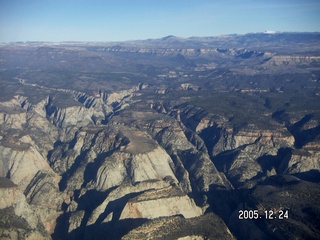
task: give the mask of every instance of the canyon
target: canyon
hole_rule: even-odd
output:
[[[0,239],[218,239],[319,239],[320,193],[320,84],[320,33],[281,33],[273,34],[253,34],[187,39],[170,36],[158,39],[113,43],[86,43],[82,42],[48,43],[42,42],[10,43],[0,45],[0,216]],[[265,210],[289,210],[289,219],[265,219]],[[259,219],[239,219],[239,210],[259,210]]]

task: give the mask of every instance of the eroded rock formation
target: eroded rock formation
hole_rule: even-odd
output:
[[[128,239],[232,239],[277,238],[282,239],[305,236],[311,239],[319,239],[319,230],[316,225],[319,213],[319,180],[320,130],[318,106],[311,102],[319,96],[317,85],[320,79],[317,70],[320,58],[312,55],[302,57],[232,46],[225,47],[222,39],[205,39],[200,42],[186,41],[179,47],[168,47],[168,43],[178,41],[173,37],[154,41],[160,46],[140,47],[139,42],[129,43],[125,46],[76,46],[55,46],[49,51],[58,67],[62,63],[75,67],[72,82],[78,82],[74,87],[57,77],[51,82],[45,82],[46,70],[40,70],[41,60],[33,62],[25,61],[25,68],[13,69],[5,73],[11,78],[3,85],[11,93],[0,101],[0,239]],[[286,223],[246,220],[239,223],[239,209],[270,209],[291,209],[292,218]],[[301,107],[295,96],[311,96],[307,90],[312,92],[312,98]],[[39,56],[49,50],[44,46],[32,46],[31,54],[35,48]],[[90,66],[79,62],[78,53],[83,55]],[[16,89],[12,95],[9,87],[12,79]],[[242,37],[228,36],[233,41],[244,41]],[[292,72],[303,75],[293,76],[283,74]],[[278,86],[278,80],[290,84]],[[0,62],[3,69],[11,64]],[[77,64],[70,63],[68,53]],[[265,73],[278,73],[269,78]],[[293,235],[289,233],[288,227],[295,230]],[[33,81],[32,74],[41,76]],[[300,85],[300,79],[310,85]],[[148,84],[141,83],[141,79],[146,80]],[[209,46],[214,41],[217,47]],[[105,70],[95,72],[99,67]],[[264,41],[260,46],[268,46]],[[93,61],[91,56],[99,56]],[[38,94],[35,98],[32,91]]]

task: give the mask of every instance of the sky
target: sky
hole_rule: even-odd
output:
[[[262,32],[269,30],[291,32],[320,32],[320,0],[0,0],[0,42],[33,41],[49,41],[53,42],[68,41],[119,41],[158,38],[170,35],[182,37],[201,36],[215,36],[227,34],[243,34],[251,32]]]

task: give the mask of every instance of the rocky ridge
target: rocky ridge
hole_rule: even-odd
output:
[[[139,112],[122,111],[123,117],[114,119],[109,125],[95,125],[91,120],[92,112],[79,112],[79,107],[69,107],[62,111],[66,114],[62,117],[61,110],[56,109],[54,113],[48,114],[50,98],[33,107],[23,108],[19,101],[3,103],[5,107],[16,110],[11,114],[7,112],[2,121],[2,131],[11,131],[11,136],[7,134],[1,138],[2,158],[2,174],[15,182],[24,193],[28,204],[42,206],[35,211],[48,233],[55,232],[55,222],[62,210],[60,206],[67,205],[68,210],[64,213],[69,219],[69,233],[84,224],[88,225],[124,219],[169,217],[178,214],[188,218],[202,215],[202,210],[184,193],[208,191],[214,187],[229,189],[243,184],[261,174],[269,176],[284,172],[294,173],[320,167],[314,159],[318,151],[314,144],[310,147],[305,146],[304,154],[300,155],[298,150],[292,154],[286,166],[276,161],[277,158],[292,153],[288,150],[294,146],[294,138],[280,123],[277,131],[264,131],[254,128],[247,128],[236,132],[231,128],[223,126],[223,118],[209,115],[200,109],[190,107],[186,108],[170,109],[165,113],[150,112],[149,116],[143,113],[143,119],[139,119]],[[40,124],[34,125],[33,118],[46,122],[38,130],[48,135],[54,133],[47,144],[55,142],[55,149],[46,148],[46,152],[30,135],[23,135],[21,130],[26,131],[25,125],[38,129]],[[90,198],[86,199],[90,191],[103,194],[94,204],[88,219],[84,218],[88,213],[84,209]],[[59,140],[57,132],[79,124],[79,120],[84,127],[79,130],[64,133],[66,137]],[[111,205],[118,199],[128,199],[123,204],[123,209],[117,213],[120,209],[113,211]],[[210,145],[203,136],[210,129],[216,136],[215,143]],[[306,168],[302,166],[297,170],[298,163],[308,156],[313,165]],[[126,127],[124,119],[132,114],[131,118],[137,121]],[[43,199],[44,192],[56,198]],[[9,118],[19,117],[19,125]],[[268,157],[275,160],[266,164],[264,159]],[[151,211],[155,205],[159,206],[160,211]],[[113,192],[118,192],[116,196],[110,199]],[[117,98],[111,95],[113,103]],[[133,126],[137,126],[140,130],[134,130]],[[306,151],[315,151],[308,155]],[[126,191],[121,186],[128,186]],[[174,188],[176,193],[170,193]],[[95,108],[94,104],[88,108]],[[114,214],[119,214],[116,219]]]
[[[1,138],[2,158],[7,160],[1,162],[2,176],[9,178],[24,192],[27,205],[39,207],[34,212],[48,234],[59,234],[66,231],[72,236],[76,236],[85,230],[84,225],[89,229],[94,226],[129,219],[151,219],[181,214],[186,218],[194,218],[202,215],[209,205],[205,200],[197,206],[192,198],[188,197],[187,193],[201,193],[216,189],[232,189],[239,186],[248,187],[249,182],[258,177],[266,177],[282,173],[297,173],[319,168],[315,157],[318,153],[316,143],[308,143],[300,150],[292,151],[296,140],[284,126],[275,122],[277,129],[272,131],[258,129],[253,126],[237,131],[224,124],[224,117],[211,115],[200,109],[191,106],[167,108],[159,113],[151,109],[148,114],[124,109],[108,123],[103,125],[90,121],[92,112],[79,112],[79,107],[68,107],[63,110],[66,114],[61,118],[61,111],[57,107],[54,113],[48,114],[50,98],[24,110],[19,101],[2,102],[3,108],[10,109],[2,118],[2,133],[7,133]],[[41,144],[35,138],[39,131],[48,138]],[[62,216],[69,221],[64,231],[58,220]],[[20,124],[16,124],[12,117],[19,118]],[[208,142],[208,132],[214,134]],[[80,124],[84,127],[77,129],[73,127]],[[96,195],[95,200],[91,200],[90,194]],[[156,204],[160,211],[153,211]],[[134,120],[127,124],[127,118]],[[47,199],[42,196],[56,196]],[[38,119],[45,123],[40,125]],[[94,104],[88,108],[95,108]],[[58,135],[63,130],[64,134]]]

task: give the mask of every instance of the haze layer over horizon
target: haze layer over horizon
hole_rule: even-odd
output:
[[[91,1],[81,0],[58,0],[54,1],[42,0],[17,1],[7,0],[0,0],[0,42],[31,41],[51,41],[55,42],[66,41],[119,41],[154,38],[158,38],[169,35],[184,37],[199,36],[214,36],[233,33],[242,34],[250,32],[262,32],[269,30],[291,32],[313,32],[320,31],[320,2],[316,0],[278,0],[260,1],[246,0],[214,1],[204,0],[200,1],[190,0],[163,1],[147,0],[128,1],[130,0],[109,1],[95,0]]]

